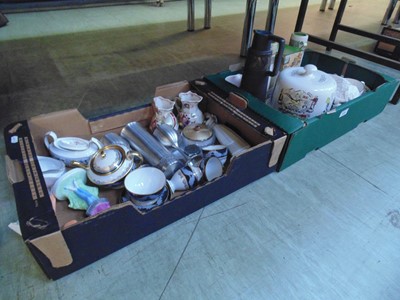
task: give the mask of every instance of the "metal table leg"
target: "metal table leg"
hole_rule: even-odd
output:
[[[331,10],[333,10],[335,5],[335,0],[331,0],[330,3],[329,7],[327,7]]]
[[[329,39],[331,41],[335,41],[343,15],[347,4],[347,0],[341,0],[340,3],[337,13],[332,29]],[[327,46],[327,50],[329,51],[332,49],[328,47]]]
[[[400,5],[399,7],[394,18],[393,23],[395,24],[399,24],[400,14]]]
[[[195,27],[194,22],[195,24],[195,17],[194,4],[194,0],[187,0],[188,10],[187,28],[188,31],[194,31]]]
[[[254,19],[256,11],[256,6],[257,0],[247,0],[245,16],[243,31],[242,39],[240,56],[244,56],[243,57],[247,56],[248,49],[250,46],[251,41],[254,22]]]
[[[302,0],[300,6],[298,15],[294,31],[297,32],[301,32],[305,17],[308,5],[308,0]]]
[[[204,28],[206,29],[210,29],[211,27],[211,16],[212,4],[212,0],[205,0],[205,11],[204,24]]]
[[[327,0],[322,0],[320,7],[320,11],[325,11],[327,3]]]
[[[274,31],[276,20],[278,9],[279,4],[279,0],[269,0],[269,6],[266,24],[265,30],[270,32],[273,33]]]
[[[381,23],[383,25],[387,25],[390,18],[392,14],[395,9],[396,5],[398,1],[399,0],[390,0],[384,16]]]

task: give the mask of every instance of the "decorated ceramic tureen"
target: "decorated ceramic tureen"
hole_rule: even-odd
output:
[[[52,157],[56,158],[64,162],[66,166],[71,166],[71,161],[77,161],[81,163],[87,164],[90,159],[102,145],[96,138],[92,138],[88,140],[76,137],[57,137],[56,132],[50,131],[45,134],[44,141],[46,147],[49,151]]]
[[[131,170],[143,163],[143,157],[138,153],[127,149],[121,145],[107,145],[97,151],[90,160],[88,165],[85,165],[78,162],[73,163],[73,165],[87,169],[87,176],[91,182],[99,186],[110,188],[123,188],[123,181],[125,177]],[[137,161],[134,161],[136,157]]]
[[[331,75],[317,69],[315,65],[310,64],[303,67],[292,67],[284,69],[279,76],[272,100],[272,106],[285,113],[291,114],[303,118],[311,118],[322,114],[330,110],[334,101],[334,97],[337,87],[336,82]]]

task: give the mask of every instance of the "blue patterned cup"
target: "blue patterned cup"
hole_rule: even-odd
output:
[[[203,175],[203,174],[200,168],[193,165],[188,165],[184,167],[183,167],[176,172],[171,179],[167,181],[172,193],[176,191],[182,191],[191,189],[195,187],[200,181]]]
[[[223,166],[226,163],[228,155],[228,148],[224,145],[209,145],[211,146],[204,147],[202,148],[203,154],[204,159],[206,160],[207,158],[214,157],[218,158],[221,162]]]
[[[154,167],[142,167],[134,170],[125,177],[124,184],[127,191],[127,197],[140,209],[148,210],[165,202],[171,194],[166,184],[166,178],[164,173],[160,170]]]

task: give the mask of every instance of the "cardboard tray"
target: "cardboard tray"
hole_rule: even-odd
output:
[[[206,76],[204,80],[218,87],[220,95],[225,95],[229,93],[235,93],[246,99],[250,108],[261,116],[270,121],[288,134],[288,138],[278,166],[278,172],[286,168],[305,157],[307,153],[320,148],[353,129],[359,124],[368,120],[382,112],[387,103],[391,100],[399,84],[399,80],[372,71],[352,63],[324,54],[312,51],[306,51],[302,61],[302,65],[311,64],[316,65],[319,69],[328,73],[343,75],[348,78],[352,78],[364,81],[371,90],[356,98],[320,116],[305,120],[281,112],[272,108],[253,96],[249,93],[223,80],[234,73],[227,71],[212,75]]]
[[[220,122],[229,125],[251,144],[251,148],[241,155],[231,159],[222,176],[211,182],[203,183],[194,190],[174,195],[172,200],[146,213],[137,210],[130,202],[120,203],[121,191],[101,191],[101,196],[107,197],[112,204],[112,208],[92,217],[85,217],[83,211],[75,211],[67,208],[67,201],[57,201],[54,211],[37,159],[37,155],[49,155],[43,144],[44,133],[52,129],[60,136],[75,136],[86,138],[93,136],[100,137],[107,132],[119,132],[130,121],[139,121],[148,126],[154,111],[150,105],[141,106],[98,118],[87,120],[76,110],[69,110],[37,116],[29,120],[11,124],[4,129],[4,135],[7,153],[6,157],[7,173],[14,190],[18,216],[23,239],[40,266],[49,278],[57,279],[75,271],[195,211],[276,170],[278,160],[286,140],[286,135],[276,127],[273,138],[256,130],[231,114],[226,112],[224,108],[210,99],[203,99],[201,108],[218,116]],[[189,82],[180,82],[156,88],[156,94],[171,98],[190,89]]]

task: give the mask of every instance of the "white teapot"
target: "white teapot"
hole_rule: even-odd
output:
[[[76,137],[66,137],[58,138],[55,132],[50,131],[45,134],[44,141],[46,147],[49,151],[52,157],[56,158],[64,162],[66,166],[71,167],[73,161],[77,161],[84,164],[87,164],[92,156],[103,146],[100,141],[95,138],[88,140]]]
[[[303,67],[290,67],[282,70],[278,78],[277,84],[274,92],[271,105],[276,108],[285,113],[295,115],[301,118],[311,118],[322,114],[330,110],[334,101],[337,86],[336,82],[331,75],[317,69],[315,65],[310,64]]]

